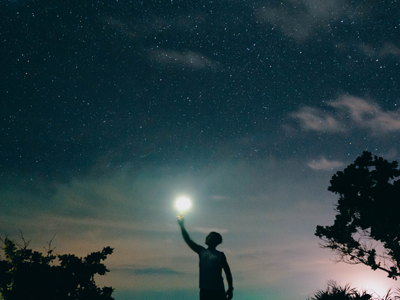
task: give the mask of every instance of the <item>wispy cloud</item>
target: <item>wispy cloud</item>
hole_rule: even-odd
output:
[[[394,56],[399,56],[400,54],[400,48],[395,45],[392,43],[385,43],[383,47],[382,48],[379,53],[381,57],[389,56],[393,55]]]
[[[118,273],[122,273],[125,275],[161,275],[165,276],[176,275],[184,274],[185,273],[181,272],[168,268],[163,267],[161,268],[123,268],[119,269],[119,268],[115,269],[111,269],[112,272]]]
[[[383,58],[389,56],[400,56],[400,48],[398,47],[394,44],[390,42],[386,42],[380,47],[374,47],[370,45],[366,44],[359,44],[358,46],[363,52],[367,57]]]
[[[197,227],[194,229],[197,233],[198,232],[202,233],[207,234],[213,231],[220,233],[220,234],[227,233],[228,231],[227,229],[211,228],[201,227]]]
[[[151,54],[152,59],[153,59],[160,63],[168,64],[179,65],[191,68],[197,69],[216,66],[209,58],[204,56],[199,53],[190,51],[184,52],[180,52],[169,50],[154,50]]]
[[[303,107],[297,112],[291,114],[292,117],[299,119],[304,129],[309,130],[328,132],[336,132],[341,130],[341,126],[339,122],[332,116],[323,112],[318,109],[309,107]]]
[[[215,201],[224,201],[228,198],[227,196],[219,195],[214,195],[216,196],[212,196],[211,199]]]
[[[108,25],[115,30],[118,30],[127,35],[128,37],[133,38],[138,38],[137,33],[129,29],[129,27],[124,23],[121,20],[113,18],[114,17],[109,17],[104,20],[107,25]]]
[[[351,121],[361,127],[369,130],[375,134],[400,130],[400,115],[399,110],[392,112],[384,112],[377,104],[368,102],[360,98],[350,96],[346,96],[337,101],[330,103],[331,106],[342,112],[349,117]]]
[[[327,104],[336,110],[332,113],[328,113],[312,107],[304,107],[290,115],[299,120],[303,129],[307,130],[329,132],[347,131],[356,128],[369,130],[373,135],[386,133],[400,130],[400,110],[386,112],[377,104],[357,97],[349,96],[344,96],[335,101]]]
[[[372,57],[376,55],[376,48],[375,48],[370,45],[363,43],[362,43],[358,45],[358,46],[363,53],[368,57]]]
[[[284,34],[297,41],[301,42],[311,37],[314,31],[322,26],[326,26],[326,29],[329,30],[328,23],[332,20],[336,20],[342,16],[349,13],[350,8],[346,0],[327,0],[323,1],[317,0],[287,0],[285,1],[280,1],[278,5],[264,5],[256,14],[259,20],[268,22],[272,25],[277,26],[281,29]]]
[[[309,167],[315,170],[331,170],[338,167],[341,167],[344,163],[340,161],[330,161],[325,158],[322,157],[322,158],[316,161],[314,160],[307,164]]]

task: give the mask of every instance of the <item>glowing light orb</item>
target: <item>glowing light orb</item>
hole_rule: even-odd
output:
[[[185,197],[181,197],[177,199],[175,203],[176,208],[180,211],[184,211],[190,208],[191,206],[191,202],[189,198]]]

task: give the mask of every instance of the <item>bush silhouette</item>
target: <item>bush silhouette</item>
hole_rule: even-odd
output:
[[[351,288],[349,284],[348,284],[343,287],[339,286],[335,281],[330,281],[326,290],[320,290],[315,293],[314,296],[309,299],[314,300],[369,300],[372,296],[364,291],[360,293],[355,288]]]
[[[17,247],[15,242],[7,238],[3,239],[5,260],[0,260],[0,298],[6,300],[22,300],[26,299],[39,300],[114,300],[111,296],[113,289],[110,287],[99,288],[94,281],[94,274],[104,275],[108,271],[102,262],[113,252],[112,248],[106,247],[101,251],[92,253],[83,258],[79,258],[72,254],[58,255],[54,255],[49,242],[49,248],[45,254],[27,248],[29,244],[24,241],[24,245]]]

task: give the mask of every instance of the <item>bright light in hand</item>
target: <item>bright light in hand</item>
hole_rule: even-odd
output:
[[[180,211],[184,211],[190,208],[191,206],[191,202],[189,198],[185,197],[181,197],[179,198],[178,198],[175,204],[176,208]]]

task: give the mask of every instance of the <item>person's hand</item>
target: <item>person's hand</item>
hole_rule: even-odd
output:
[[[228,289],[226,293],[226,299],[231,300],[233,297],[233,289]]]
[[[183,227],[184,225],[184,217],[180,215],[177,216],[177,221],[179,225],[179,226]]]

